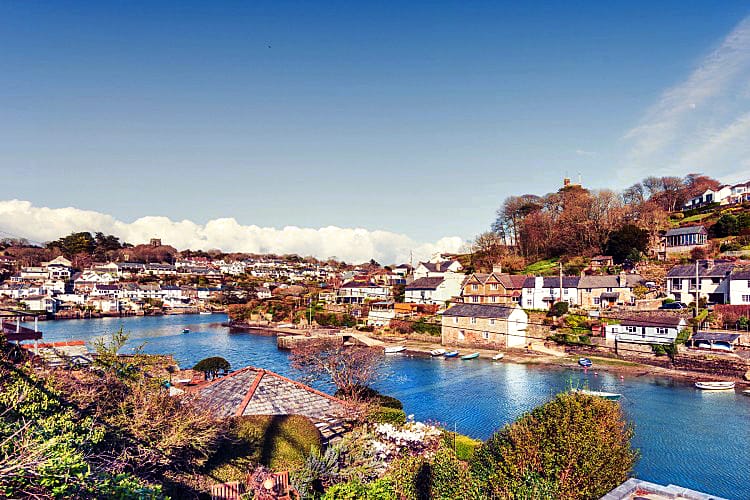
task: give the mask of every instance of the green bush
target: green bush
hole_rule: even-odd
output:
[[[207,465],[207,474],[221,481],[243,480],[249,469],[255,464],[262,464],[274,470],[286,470],[297,467],[304,462],[312,450],[320,450],[322,446],[322,438],[319,431],[308,418],[297,415],[287,416],[276,415],[272,416],[246,416],[233,419],[230,424],[229,437],[219,448]]]
[[[369,483],[363,483],[357,479],[342,483],[337,484],[328,489],[320,500],[398,500],[394,488],[393,482],[387,478],[382,478]]]
[[[372,423],[390,423],[396,425],[403,425],[406,421],[406,415],[404,411],[400,409],[384,407],[377,407],[370,411],[367,416],[367,420]]]
[[[482,442],[461,434],[446,431],[443,436],[443,445],[446,447],[454,450],[458,459],[465,461],[468,461],[473,455],[476,448],[482,444]]]
[[[575,499],[598,498],[628,478],[637,459],[637,452],[631,448],[630,442],[634,429],[625,421],[619,404],[601,398],[573,393],[563,393],[497,432],[475,451],[471,464],[472,474],[482,482],[488,494],[503,498],[516,498],[516,492],[521,491],[534,477],[540,488],[556,488],[558,498]]]
[[[468,500],[486,498],[482,493],[479,483],[473,479],[466,465],[459,460],[451,449],[442,447],[430,458],[423,456],[408,456],[398,459],[391,464],[386,475],[394,481],[396,490],[400,497],[405,500],[456,499]]]
[[[653,353],[657,356],[662,356],[667,354],[666,350],[664,346],[665,345],[657,344],[653,344],[651,345]]]
[[[441,336],[441,325],[427,322],[424,318],[420,318],[419,320],[413,323],[413,331],[416,333],[437,336]]]
[[[553,304],[550,310],[550,315],[559,317],[565,315],[569,311],[569,306],[568,302],[561,301]]]
[[[403,405],[401,401],[396,398],[382,394],[373,388],[357,386],[359,394],[362,398],[376,402],[378,406],[399,409],[403,409]],[[335,397],[344,398],[344,392],[339,389],[335,393]]]

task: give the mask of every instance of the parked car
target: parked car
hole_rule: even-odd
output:
[[[688,307],[685,303],[679,302],[672,302],[668,303],[665,303],[660,306],[660,309],[665,310],[678,310],[687,309]]]

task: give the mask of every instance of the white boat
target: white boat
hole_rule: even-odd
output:
[[[391,354],[398,353],[403,351],[407,348],[403,346],[389,346],[384,349],[385,354]]]
[[[202,315],[209,315],[213,314],[212,312],[208,311],[200,311],[199,314]]]
[[[715,391],[720,390],[733,390],[735,387],[735,382],[729,381],[700,381],[695,383],[695,387],[702,390],[711,390]]]
[[[492,355],[492,360],[499,361],[497,360],[502,360],[504,357],[504,353],[499,353],[493,356]]]
[[[446,351],[445,349],[434,349],[436,350],[432,350],[429,352],[431,356],[436,357],[434,356],[439,356],[443,355]]]
[[[572,392],[582,394],[593,396],[615,401],[620,399],[621,394],[601,391],[596,391],[584,389],[573,389]]]
[[[743,389],[742,394],[746,396],[750,396],[750,390],[744,390]]]

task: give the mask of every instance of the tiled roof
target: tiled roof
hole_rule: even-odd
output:
[[[704,261],[699,263],[698,270],[699,277],[727,277],[733,270],[735,265],[733,263],[725,261],[714,261],[713,263]],[[681,277],[694,278],[696,274],[696,268],[695,264],[689,264],[685,265],[679,265],[674,267],[667,273],[667,277]]]
[[[410,284],[406,286],[405,290],[433,290],[437,288],[444,280],[444,278],[438,277],[424,277],[416,280]]]
[[[562,283],[563,288],[577,288],[581,278],[577,276],[563,276]],[[543,284],[542,288],[560,288],[560,281],[559,277],[543,277]],[[525,288],[535,288],[535,277],[531,276],[525,279],[523,286]]]
[[[511,313],[516,309],[512,306],[503,306],[483,304],[458,304],[444,311],[442,316],[455,317],[467,317],[490,318],[508,318]]]
[[[641,313],[626,315],[620,319],[620,323],[624,326],[642,326],[665,327],[675,327],[679,326],[683,318],[677,314],[663,313],[653,313],[639,312]]]
[[[197,396],[220,418],[248,415],[301,415],[316,420],[322,420],[343,415],[344,405],[342,401],[305,385],[269,371],[252,367],[246,367],[221,378],[216,379],[197,390]]]
[[[689,226],[687,227],[683,227],[671,229],[666,232],[666,236],[677,236],[682,235],[695,234],[705,232],[705,228],[702,226]]]

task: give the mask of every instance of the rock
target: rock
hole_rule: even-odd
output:
[[[746,381],[750,381],[750,370],[747,370],[743,377]]]

